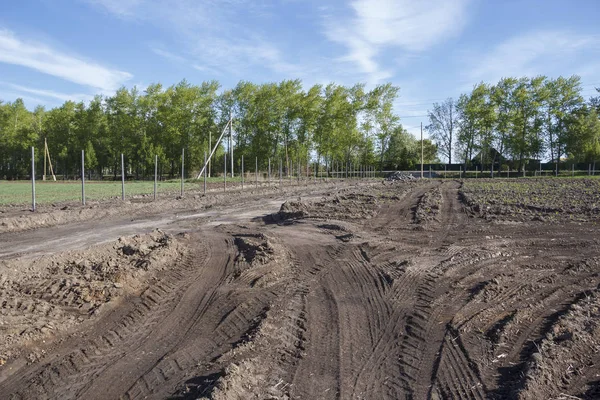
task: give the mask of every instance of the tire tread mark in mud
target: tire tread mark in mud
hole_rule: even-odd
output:
[[[115,322],[116,328],[110,328],[106,332],[91,340],[81,348],[72,351],[68,351],[58,358],[40,366],[33,366],[31,373],[26,373],[21,380],[27,383],[23,385],[15,384],[14,390],[9,387],[7,392],[13,392],[16,396],[22,391],[21,398],[52,397],[73,398],[104,370],[105,366],[124,356],[122,347],[130,343],[136,343],[160,320],[160,316],[168,314],[172,301],[177,298],[177,293],[169,287],[177,288],[181,283],[177,276],[183,276],[197,268],[192,259],[198,259],[205,262],[210,256],[210,249],[206,246],[200,245],[193,254],[189,253],[174,262],[175,268],[167,270],[156,284],[165,290],[164,295],[149,288],[140,296],[140,300],[134,308],[119,320]],[[143,324],[144,329],[132,330],[127,326]],[[78,373],[72,373],[73,364],[78,369]],[[38,369],[42,369],[40,375],[35,375]],[[87,379],[80,379],[83,375]],[[4,385],[0,385],[2,391]]]

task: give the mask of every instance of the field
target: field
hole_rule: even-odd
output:
[[[36,214],[5,205],[0,216],[0,393],[11,399],[59,398],[282,399],[592,399],[600,398],[600,238],[597,225],[600,215],[600,181],[595,179],[530,179],[490,180],[341,181],[217,191],[204,195],[193,187],[184,198],[125,203],[113,200],[84,207],[73,201],[63,210],[45,206]]]
[[[41,204],[57,202],[55,203],[81,201],[81,181],[36,181],[36,202]],[[0,205],[23,204],[31,204],[31,183],[20,181],[16,182],[0,181]],[[113,198],[121,199],[122,189],[120,181],[85,181],[86,200],[105,200]],[[149,181],[127,181],[125,185],[126,198],[149,196],[153,196],[154,183]],[[157,183],[157,191],[158,195],[167,194],[180,194],[181,181],[162,181]],[[184,187],[197,189],[204,181],[188,181],[184,183]],[[208,182],[212,185],[223,182],[223,178],[211,178]]]

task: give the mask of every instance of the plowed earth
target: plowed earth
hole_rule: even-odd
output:
[[[413,182],[323,185],[237,197],[239,204],[213,202],[213,208],[181,217],[157,210],[140,224],[116,212],[98,223],[81,221],[49,227],[17,231],[0,236],[0,397],[11,399],[165,399],[557,399],[600,398],[600,239],[594,215],[587,215],[585,221],[556,223],[544,220],[500,222],[477,217],[475,199],[465,206],[461,182],[428,180]]]

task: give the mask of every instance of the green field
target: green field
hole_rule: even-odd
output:
[[[36,181],[36,202],[40,204],[67,201],[81,201],[81,181]],[[31,204],[31,182],[23,181],[0,181],[0,205],[15,204]],[[86,200],[100,200],[121,197],[121,181],[85,181]],[[124,184],[126,197],[145,194],[153,194],[153,181],[129,181]],[[162,181],[157,184],[157,192],[161,194],[169,193],[178,194],[180,190],[180,181]],[[185,190],[202,188],[202,181],[185,182]],[[210,178],[208,182],[222,182],[222,178]]]

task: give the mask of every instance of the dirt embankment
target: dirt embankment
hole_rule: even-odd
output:
[[[180,258],[184,251],[172,237],[158,230],[148,235],[121,238],[116,242],[82,251],[64,253],[31,260],[0,260],[0,313],[2,320],[0,327],[0,364],[23,355],[19,345],[45,338],[51,339],[92,318],[104,309],[118,302],[120,298],[138,293],[148,283],[146,279],[157,271],[167,267],[172,260]],[[26,354],[28,361],[35,361],[41,354],[32,348],[30,353]]]

